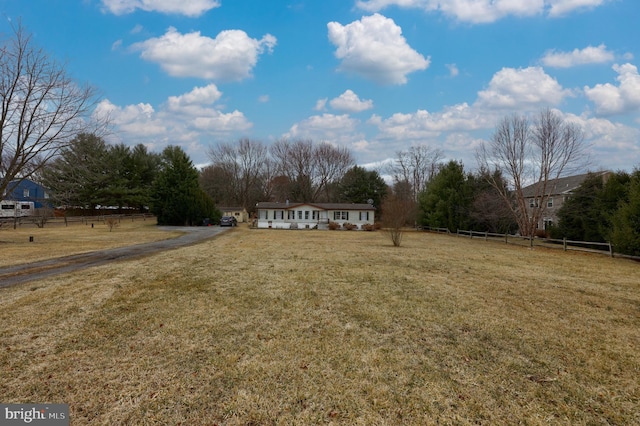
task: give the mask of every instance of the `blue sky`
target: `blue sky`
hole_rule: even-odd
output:
[[[0,0],[0,32],[5,38],[19,19],[37,44],[66,65],[70,75],[97,88],[102,96],[94,114],[109,114],[113,125],[110,141],[134,145],[141,142],[157,153],[169,144],[182,146],[197,166],[208,163],[207,150],[216,144],[246,137],[269,144],[281,138],[323,141],[350,148],[358,164],[379,167],[412,145],[423,144],[442,149],[447,159],[461,160],[470,171],[476,167],[475,152],[483,140],[489,139],[498,120],[511,113],[534,114],[547,106],[557,110],[567,120],[582,126],[592,159],[591,169],[631,170],[640,165],[640,2],[635,0],[129,0]]]

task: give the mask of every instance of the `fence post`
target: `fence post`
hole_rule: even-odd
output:
[[[567,251],[567,241],[566,237],[563,237],[563,247],[564,251]]]
[[[485,231],[485,241],[488,241],[488,231]]]
[[[612,257],[613,259],[614,255],[613,246],[610,241],[608,243],[609,247],[610,257]]]

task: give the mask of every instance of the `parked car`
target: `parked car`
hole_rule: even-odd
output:
[[[223,216],[220,220],[220,226],[237,226],[237,220],[235,217],[231,216]]]

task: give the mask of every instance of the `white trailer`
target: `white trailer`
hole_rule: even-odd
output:
[[[0,203],[0,218],[15,218],[31,216],[35,214],[34,202],[26,201],[22,201],[2,200]]]

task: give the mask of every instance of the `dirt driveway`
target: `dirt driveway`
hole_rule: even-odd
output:
[[[160,227],[172,231],[178,230],[186,233],[176,238],[148,243],[86,253],[2,268],[0,268],[0,288],[7,287],[52,276],[58,274],[66,273],[121,260],[129,260],[150,255],[158,252],[195,244],[211,238],[232,228],[224,228],[217,226],[209,227]]]

